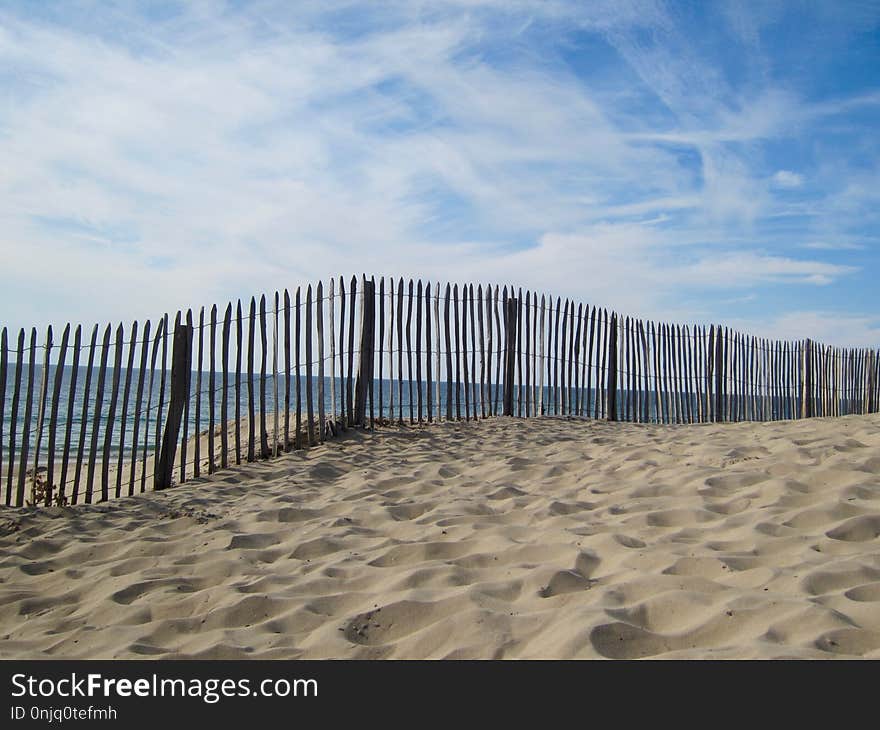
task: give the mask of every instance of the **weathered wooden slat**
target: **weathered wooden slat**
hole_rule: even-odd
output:
[[[355,309],[357,297],[357,279],[353,274],[350,284],[349,330],[348,341],[348,371],[346,381],[346,410],[347,418],[346,425],[353,424],[353,387],[354,369],[355,317]]]
[[[527,290],[524,302],[524,311],[525,329],[523,334],[525,342],[524,347],[524,357],[525,361],[524,376],[525,394],[524,413],[526,417],[532,417],[532,396],[531,387],[532,383],[530,363],[533,348],[531,334],[532,325],[531,306],[531,292]]]
[[[260,366],[260,382],[259,386],[260,408],[259,428],[260,438],[260,458],[264,459],[269,456],[268,439],[266,420],[266,413],[267,347],[266,308],[265,295],[261,295],[259,314],[260,335],[261,343]]]
[[[475,292],[472,284],[468,284],[468,304],[470,324],[471,344],[471,367],[470,371],[471,377],[471,399],[473,416],[474,420],[478,420],[478,398],[477,391],[478,385],[477,381],[476,358],[477,351],[476,334],[475,301]]]
[[[638,401],[638,420],[641,424],[649,421],[647,400],[648,382],[647,349],[642,320],[637,320],[634,335],[634,339],[637,356],[637,365],[636,382]]]
[[[559,346],[559,402],[560,406],[559,413],[564,416],[567,412],[568,402],[567,373],[568,369],[567,364],[567,357],[569,309],[569,301],[567,298],[563,304],[562,313],[561,339]]]
[[[135,353],[139,323],[135,320],[132,325],[128,349],[128,354],[126,368],[126,375],[123,388],[123,396],[120,425],[120,435],[117,460],[115,494],[117,498],[121,496],[124,465],[124,454],[125,450],[128,419],[128,411],[130,400],[130,392],[133,375]],[[59,362],[59,367],[63,368],[63,357]],[[50,444],[53,442],[50,434]]]
[[[50,408],[48,442],[47,449],[46,496],[45,504],[49,506],[53,503],[55,492],[55,458],[58,416],[70,331],[70,327],[68,323],[63,332],[54,374],[52,399]],[[0,412],[4,410],[5,390],[5,362],[0,359],[0,404]],[[0,473],[2,473],[2,417],[0,417]],[[4,327],[2,347],[5,355],[5,329]]]
[[[115,343],[112,384],[103,447],[101,488],[101,500],[106,502],[109,498],[109,470],[111,459],[111,450],[113,443],[113,436],[116,414],[122,365],[122,357],[124,334],[124,326],[120,323],[117,329]]]
[[[235,452],[235,461],[236,465],[241,465],[241,429],[242,425],[241,410],[241,383],[243,348],[244,320],[240,298],[236,304],[236,363],[234,393],[234,402],[235,424],[233,433]]]
[[[186,479],[189,433],[190,407],[190,399],[188,398],[184,407],[179,463],[179,479],[180,483],[184,483]],[[192,354],[193,349],[195,328],[193,326],[192,310],[187,310],[186,320],[186,324],[189,329],[189,346]],[[192,371],[189,376],[191,382],[192,380]],[[199,428],[195,427],[196,435]],[[190,389],[192,389],[192,384],[190,381]]]
[[[385,277],[381,276],[379,282],[379,314],[378,318],[379,326],[379,332],[378,345],[379,349],[378,358],[378,363],[379,375],[378,380],[379,420],[380,424],[385,424],[384,409],[385,411],[384,399],[384,353],[385,331]]]
[[[681,325],[675,325],[676,356],[677,362],[678,377],[677,382],[679,399],[679,420],[682,424],[687,422],[686,379],[686,361],[684,353],[684,346]]]
[[[441,289],[440,282],[437,280],[435,289],[434,306],[434,317],[435,327],[434,338],[435,352],[434,350],[436,381],[435,385],[436,417],[437,421],[440,422],[442,410],[441,405],[441,334],[440,303]]]
[[[632,382],[633,363],[632,363],[630,342],[631,322],[629,317],[621,318],[620,333],[620,348],[621,352],[620,357],[623,372],[620,380],[622,384],[621,392],[622,420],[635,420],[632,414],[633,409]]]
[[[568,415],[576,415],[576,408],[579,401],[579,395],[577,385],[579,376],[578,371],[578,344],[577,331],[578,316],[576,310],[576,303],[572,299],[569,309],[569,342],[568,353],[567,384],[569,392],[568,399]]]
[[[170,382],[170,398],[167,418],[164,427],[160,449],[156,456],[156,466],[154,470],[154,490],[161,490],[171,486],[176,448],[180,433],[180,427],[185,405],[189,398],[189,387],[191,379],[191,349],[192,334],[188,325],[181,326],[179,311],[175,320],[172,348],[172,362]],[[212,369],[214,364],[212,357]]]
[[[111,331],[111,325],[107,324],[103,337],[96,389],[96,395],[92,419],[92,428],[85,494],[85,503],[91,503],[94,489],[94,479],[97,466],[99,433],[102,417],[102,410],[105,386],[106,372],[110,343]]]
[[[7,328],[4,326],[0,332],[0,475],[3,475],[4,443],[4,434],[5,408],[7,384],[8,358],[8,339]],[[5,502],[8,507],[10,501],[10,489],[8,489]],[[68,423],[70,420],[70,414],[68,414]]]
[[[434,385],[433,380],[434,372],[432,366],[432,326],[432,314],[431,312],[432,306],[431,283],[429,279],[425,285],[425,333],[426,355],[425,363],[426,367],[426,405],[427,411],[426,416],[429,423],[433,422],[434,397],[433,392]],[[439,322],[437,322],[435,327],[439,327]],[[434,319],[436,323],[436,315]]]
[[[693,341],[690,328],[686,325],[683,328],[684,366],[686,379],[685,391],[686,399],[687,423],[695,423],[695,408],[694,395],[695,389],[694,382],[693,359]]]
[[[13,489],[15,482],[15,467],[17,451],[17,422],[20,400],[21,379],[24,362],[24,351],[25,333],[24,329],[20,329],[18,340],[17,354],[13,386],[13,393],[11,405],[9,439],[9,452],[7,478],[7,485],[5,502],[7,506],[20,506],[13,496]]]
[[[748,420],[749,416],[751,376],[749,340],[747,334],[741,333],[740,338],[741,370],[741,397],[742,401],[741,410],[741,420]],[[793,415],[796,403],[796,394],[793,394],[792,407],[792,413]]]
[[[290,413],[291,407],[290,403],[291,387],[291,302],[289,292],[286,288],[283,294],[283,338],[285,383],[284,394],[284,403],[283,448],[287,452],[290,448],[291,443],[290,434]]]
[[[574,338],[571,361],[571,371],[574,383],[574,396],[568,400],[573,404],[571,410],[572,414],[576,416],[581,416],[581,331],[583,327],[584,305],[579,303],[576,315],[574,309],[574,304],[572,303],[571,313],[574,320],[571,327]]]
[[[566,364],[567,322],[568,318],[567,314],[568,300],[563,303],[561,298],[557,297],[555,311],[554,344],[553,370],[554,392],[554,414],[565,415],[566,400],[565,383]]]
[[[324,443],[326,422],[325,402],[325,387],[324,350],[323,303],[324,299],[323,292],[323,284],[319,280],[316,291],[316,316],[318,371],[318,439],[320,443]]]
[[[661,329],[662,337],[662,352],[661,352],[663,367],[662,378],[666,416],[666,422],[671,424],[676,422],[674,375],[674,359],[672,355],[672,348],[670,326],[667,324],[663,324]]]
[[[224,313],[222,329],[221,354],[221,385],[222,389],[221,410],[221,444],[220,465],[222,469],[227,468],[229,451],[228,444],[229,418],[228,411],[229,389],[229,361],[230,339],[232,312],[232,305],[230,301]],[[238,428],[237,422],[234,428]],[[184,422],[186,424],[186,415]]]
[[[450,284],[447,282],[445,293],[444,309],[446,360],[446,421],[452,420],[452,412],[453,396],[452,392],[453,384],[452,354],[450,320]]]
[[[461,375],[461,363],[460,324],[458,286],[456,283],[453,288],[453,314],[455,337],[455,394],[456,420],[461,420],[461,395],[460,391]]]
[[[596,335],[596,313],[597,309],[595,305],[590,310],[589,338],[587,350],[585,383],[586,389],[586,400],[584,412],[587,417],[591,415],[597,401],[596,396],[596,391],[598,386],[593,374],[593,355],[594,343]]]
[[[609,354],[610,334],[610,323],[608,309],[602,309],[602,351],[600,389],[601,406],[600,410],[602,417],[607,419],[608,415],[608,406],[607,391]]]
[[[155,434],[154,443],[154,472],[156,461],[161,445],[162,426],[164,415],[165,396],[167,371],[168,362],[167,358],[168,350],[168,314],[163,314],[162,325],[162,334],[161,343],[162,347],[160,380],[159,385],[160,388],[157,409]]]
[[[761,419],[758,411],[759,397],[759,362],[758,341],[756,336],[752,336],[750,344],[750,366],[752,394],[751,399],[751,416],[752,420],[757,421]]]
[[[493,407],[493,415],[500,414],[499,401],[501,393],[501,370],[503,363],[502,350],[504,341],[502,333],[501,318],[499,312],[499,297],[500,293],[499,286],[495,284],[493,295],[493,309],[496,328],[496,353],[497,357]]]
[[[519,308],[517,298],[512,296],[507,299],[505,286],[505,304],[504,308],[505,338],[504,358],[505,362],[503,416],[514,416],[514,393],[516,358],[517,328],[517,313]]]
[[[480,418],[486,418],[486,333],[483,321],[483,284],[477,284],[476,301],[476,307],[478,326],[480,333]],[[474,313],[471,309],[471,324],[474,320]],[[473,305],[473,289],[471,292],[471,302]],[[474,347],[474,353],[476,353],[476,347]],[[476,381],[476,373],[474,378]]]
[[[376,298],[375,277],[371,276],[370,280],[369,293],[370,340],[371,346],[369,365],[369,379],[367,384],[369,401],[370,419],[370,429],[374,431],[375,425],[374,398],[375,382],[375,364],[376,314],[375,302]],[[379,357],[381,358],[381,344]]]
[[[423,393],[422,370],[421,348],[422,336],[422,318],[423,290],[421,278],[417,281],[416,294],[416,330],[415,347],[416,355],[415,359],[416,365],[417,397],[417,419],[420,423],[424,421],[423,408]]]
[[[637,341],[636,332],[636,321],[634,317],[628,317],[624,325],[625,345],[626,372],[627,404],[626,419],[635,422],[639,422],[639,410],[638,387],[639,378]]]
[[[272,453],[273,458],[277,457],[279,446],[279,438],[281,435],[279,421],[278,374],[278,337],[280,306],[279,292],[275,290],[274,297],[274,303],[272,337],[272,377],[273,393],[272,410],[273,416]],[[287,443],[283,442],[282,448],[287,450]]]
[[[494,398],[492,374],[492,364],[494,340],[493,335],[493,330],[492,303],[493,297],[491,285],[487,285],[485,292],[485,309],[486,347],[486,382],[487,416],[491,416],[495,414],[494,405]]]
[[[674,377],[672,385],[675,402],[675,419],[677,423],[684,423],[684,400],[682,396],[683,381],[681,357],[681,334],[677,325],[670,325],[670,347]]]
[[[691,330],[692,335],[689,343],[692,369],[692,383],[694,398],[694,418],[697,423],[702,422],[703,407],[702,403],[701,366],[701,343],[700,328],[695,324]]]
[[[413,371],[412,348],[412,324],[413,302],[413,288],[414,284],[411,278],[408,283],[407,300],[407,309],[405,330],[406,340],[407,364],[407,380],[408,392],[409,418],[410,424],[414,423]]]
[[[627,338],[629,377],[629,387],[630,417],[633,422],[640,422],[640,410],[639,389],[640,381],[639,358],[639,353],[637,345],[637,323],[635,318],[630,318],[627,328],[628,335]]]
[[[530,378],[531,386],[531,414],[534,416],[540,415],[539,406],[539,390],[538,386],[540,363],[538,355],[539,345],[538,340],[539,332],[538,328],[539,310],[537,291],[532,291],[529,305],[531,309],[531,330],[529,336],[531,344]]]
[[[302,354],[301,345],[302,341],[301,298],[301,288],[297,287],[294,302],[294,370],[295,423],[294,448],[298,450],[302,448],[302,383],[301,370]]]
[[[140,362],[138,380],[136,391],[132,438],[129,465],[129,476],[128,495],[132,496],[135,491],[135,478],[138,459],[139,436],[143,401],[143,395],[146,377],[147,359],[150,346],[150,340],[151,322],[147,320],[144,326],[142,337]],[[79,341],[80,329],[78,326],[75,338],[73,367],[71,379],[68,409],[68,424],[65,439],[65,455],[62,465],[61,486],[62,490],[66,482],[66,472],[68,460],[68,448],[70,440],[70,427],[72,420],[74,404],[74,394],[79,357]],[[133,333],[132,338],[132,347],[134,347],[136,340]]]
[[[463,375],[462,382],[464,390],[464,400],[465,406],[464,411],[466,420],[470,421],[470,405],[469,382],[467,335],[468,330],[467,325],[467,295],[468,289],[467,284],[462,285],[461,304],[461,349],[458,356],[462,363],[462,371]]]
[[[359,313],[359,341],[358,350],[359,354],[354,389],[354,425],[361,427],[367,427],[366,413],[372,362],[374,356],[372,328],[372,310],[375,298],[371,293],[372,280],[368,281],[363,274],[362,279]]]
[[[389,394],[389,403],[387,424],[391,424],[394,420],[395,392],[394,365],[394,327],[395,317],[394,294],[395,290],[393,277],[389,277],[388,308],[388,336],[387,340],[388,360]]]
[[[739,375],[737,365],[737,344],[736,333],[732,330],[725,330],[728,336],[725,338],[727,353],[724,360],[727,367],[728,377],[726,381],[728,389],[727,402],[728,420],[736,422],[737,418],[737,380]]]
[[[552,347],[548,346],[548,350],[551,354],[552,374],[548,372],[548,379],[551,389],[551,399],[554,415],[559,415],[559,333],[561,300],[557,297],[555,309],[553,306],[551,298],[551,309],[550,311],[551,319],[554,323],[550,333],[552,340]]]
[[[660,387],[660,373],[659,346],[656,323],[654,322],[649,322],[648,327],[650,340],[651,366],[653,377],[653,422],[658,423],[662,423],[661,394]]]
[[[799,343],[800,347],[800,356],[798,366],[800,371],[799,385],[800,383],[800,418],[807,418],[807,413],[811,412],[812,394],[810,391],[809,385],[812,380],[813,374],[812,369],[813,359],[812,355],[813,343],[808,339]]]
[[[312,369],[313,351],[312,344],[313,335],[312,326],[313,321],[312,310],[312,287],[308,284],[306,295],[305,338],[306,395],[307,411],[307,435],[309,446],[316,444],[314,423],[313,380]]]
[[[343,276],[339,280],[340,289],[339,293],[340,303],[340,319],[339,323],[340,327],[339,342],[339,384],[340,388],[339,399],[339,417],[338,424],[340,429],[344,429],[347,421],[346,409],[345,386],[346,374],[345,365],[345,331],[346,295]]]
[[[522,325],[522,305],[523,301],[522,290],[520,287],[517,292],[516,301],[516,339],[515,343],[516,371],[516,383],[514,391],[516,398],[516,409],[518,417],[522,417],[523,390],[522,363],[523,340]],[[511,288],[511,296],[513,296],[513,291]]]
[[[716,326],[715,331],[715,360],[713,365],[715,378],[715,422],[722,422],[725,420],[724,397],[724,380],[725,376],[724,367],[724,345],[725,339],[722,328]]]
[[[30,445],[31,422],[33,417],[35,373],[36,369],[36,345],[37,335],[36,328],[32,328],[30,337],[26,399],[20,453],[16,501],[15,506],[25,506],[25,487],[27,476]]]
[[[618,380],[618,320],[616,312],[612,312],[609,329],[608,362],[607,397],[607,420],[612,421],[618,420],[617,406],[618,398],[617,386]]]
[[[357,356],[353,361],[354,365],[352,377],[352,425],[358,427],[364,427],[366,407],[364,374],[366,365],[364,349],[367,345],[366,339],[368,335],[368,317],[364,312],[366,289],[368,285],[365,274],[361,278],[361,286],[357,298],[353,297],[352,305],[353,309],[357,300],[358,304],[357,309],[357,323],[355,331],[355,341]],[[356,277],[352,277],[356,288],[357,284]]]
[[[204,362],[204,332],[205,328],[204,313],[204,307],[201,306],[199,315],[198,336],[198,342],[196,378],[195,411],[195,420],[194,433],[195,437],[194,446],[194,478],[199,478],[201,473],[201,439],[202,431],[201,427],[202,421],[201,415],[202,411],[202,374]]]
[[[683,328],[679,325],[675,325],[676,355],[678,366],[678,380],[677,380],[679,396],[679,419],[682,424],[688,422],[687,409],[687,381],[686,360],[683,337]]]
[[[328,424],[332,434],[335,434],[336,426],[336,397],[335,346],[334,319],[335,300],[334,289],[334,280],[331,276],[328,289],[328,318],[330,353],[329,362],[330,360],[330,416]]]
[[[51,352],[54,344],[53,339],[53,331],[51,325],[47,327],[47,335],[44,350],[40,384],[38,391],[37,412],[37,430],[34,449],[34,456],[31,477],[31,503],[37,505],[40,499],[46,500],[46,496],[51,487],[47,481],[41,494],[37,494],[36,485],[39,475],[39,467],[43,436],[45,427],[45,411],[48,397],[49,373],[51,362]]]
[[[68,324],[63,333],[60,353],[55,375],[54,391],[50,421],[49,447],[46,483],[46,506],[53,502],[54,486],[55,429],[61,394],[61,389],[69,332]],[[63,505],[67,503],[65,484],[67,475],[70,447],[70,440],[74,418],[75,398],[76,394],[75,390],[81,343],[81,327],[77,326],[75,333],[73,368],[70,379],[65,434],[58,493],[56,502]],[[3,327],[0,345],[0,467],[2,467],[3,441],[3,428],[8,360],[7,330]],[[7,482],[6,505],[11,504],[10,493],[11,482]],[[14,428],[10,436],[10,446],[15,447]],[[9,474],[11,478],[14,464],[10,458]],[[17,408],[12,411],[13,422]]]
[[[146,490],[147,478],[147,458],[150,452],[150,421],[153,409],[153,382],[156,376],[156,361],[159,355],[159,346],[162,341],[162,333],[165,328],[165,317],[159,320],[159,325],[156,329],[150,353],[150,378],[147,387],[147,407],[144,413],[144,440],[141,458],[141,481],[140,488],[141,494]],[[154,454],[153,462],[155,466],[157,455]]]
[[[536,415],[540,416],[544,415],[544,381],[545,341],[546,301],[544,293],[541,296],[540,309],[538,309],[537,298],[537,292],[535,292],[535,302],[536,310],[535,314],[540,324],[536,331],[535,346],[538,351],[535,372],[535,376],[537,383],[537,399],[535,407]]]
[[[216,417],[215,409],[216,391],[216,341],[217,319],[217,307],[215,303],[211,308],[210,313],[209,338],[208,401],[209,422],[208,431],[208,473],[212,475],[215,471],[215,439]]]
[[[572,415],[573,411],[574,394],[573,390],[575,380],[573,371],[576,363],[574,354],[575,344],[575,304],[572,300],[568,305],[568,341],[567,354],[566,379],[566,402],[567,406],[566,411],[566,415]]]
[[[642,420],[642,399],[641,394],[642,372],[642,367],[639,336],[639,321],[634,317],[630,319],[628,345],[630,349],[630,359],[632,366],[632,371],[630,375],[631,403],[631,415],[633,422],[640,423]]]
[[[256,298],[251,297],[248,319],[249,321],[247,355],[247,386],[248,408],[248,426],[247,462],[255,461],[256,441],[256,415],[254,385],[254,353],[256,329]]]
[[[643,410],[642,417],[643,422],[647,423],[651,421],[650,406],[650,364],[648,342],[645,324],[641,319],[639,322],[639,334],[641,342],[642,374],[643,372],[642,393]]]

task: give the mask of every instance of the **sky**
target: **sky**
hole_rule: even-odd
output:
[[[283,289],[339,275],[368,274],[514,285],[669,323],[722,323],[759,336],[815,339],[837,346],[880,346],[880,228],[880,2],[537,0],[210,2],[13,1],[0,2],[0,324],[12,327],[152,319],[167,312]]]

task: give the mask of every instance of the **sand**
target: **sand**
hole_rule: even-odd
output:
[[[327,445],[218,473],[161,493],[149,493],[97,505],[9,510],[0,515],[0,658],[63,658],[880,658],[880,415],[761,424],[662,426],[551,419],[503,420],[348,433]]]

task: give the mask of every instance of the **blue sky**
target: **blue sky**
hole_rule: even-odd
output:
[[[0,252],[3,264],[2,321],[11,327],[140,318],[356,272],[519,285],[670,322],[724,322],[763,336],[812,337],[837,345],[879,345],[880,324],[875,282],[880,270],[880,2],[672,2],[525,0],[363,3],[365,2],[4,2],[0,7]]]

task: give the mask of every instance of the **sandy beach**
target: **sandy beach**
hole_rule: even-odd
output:
[[[326,445],[218,473],[169,490],[94,505],[7,510],[0,517],[0,658],[880,658],[880,415],[786,422],[663,426],[556,419],[511,419],[346,433]]]

